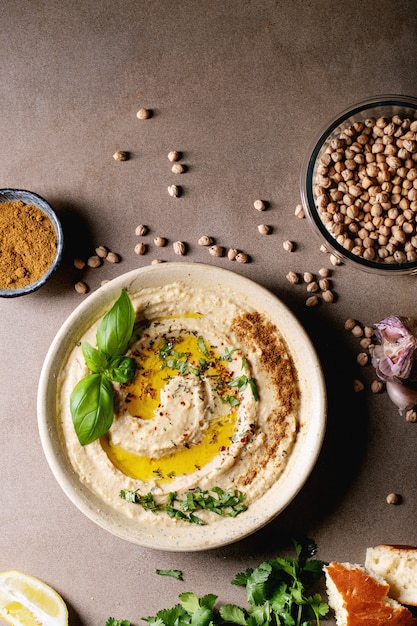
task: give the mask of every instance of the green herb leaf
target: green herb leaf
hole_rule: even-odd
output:
[[[136,368],[136,364],[135,360],[127,356],[117,356],[112,358],[103,372],[106,377],[113,381],[121,383],[125,383],[130,381],[134,376]]]
[[[87,366],[90,371],[95,373],[99,373],[103,371],[107,365],[107,358],[105,354],[92,346],[87,342],[83,341],[81,345],[83,355]]]
[[[208,510],[221,516],[235,517],[239,514],[247,510],[247,508],[243,503],[245,495],[242,491],[232,489],[225,491],[218,487],[214,487],[210,490],[203,490],[198,487],[187,492],[184,499],[179,499],[177,492],[171,492],[167,499],[156,502],[151,492],[142,497],[137,491],[121,490],[119,495],[124,500],[133,504],[141,505],[145,510],[149,510],[156,514],[159,512],[166,512],[169,517],[204,526],[205,522],[195,514],[195,511],[202,510]]]
[[[105,626],[131,626],[131,622],[127,620],[118,620],[110,616],[106,622]]]
[[[156,569],[156,574],[163,576],[167,576],[175,578],[178,580],[182,581],[183,580],[183,576],[181,570],[175,569],[165,569],[167,570],[160,569]]]
[[[105,314],[98,327],[96,335],[97,345],[98,349],[106,355],[111,356],[121,355],[125,353],[132,335],[135,318],[135,312],[131,301],[126,291],[122,290],[120,296],[109,311]]]
[[[79,381],[72,392],[70,398],[70,408],[75,431],[81,445],[86,445],[96,440],[106,433],[112,424],[114,417],[113,391],[110,382],[101,374],[95,373],[86,376]]]
[[[244,610],[236,605],[230,604],[225,604],[220,607],[219,612],[221,617],[224,622],[229,623],[236,624],[240,626],[246,626],[247,622]]]

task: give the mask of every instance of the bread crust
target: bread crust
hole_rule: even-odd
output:
[[[388,598],[389,587],[387,583],[381,582],[369,574],[361,566],[331,562],[324,568],[327,580],[330,578],[332,591],[329,595],[329,603],[335,611],[337,624],[341,626],[388,626],[417,626],[417,620],[407,608]],[[334,597],[337,592],[338,598]]]

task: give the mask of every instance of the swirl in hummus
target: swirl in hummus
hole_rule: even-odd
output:
[[[244,492],[247,506],[266,492],[283,472],[297,435],[299,402],[297,375],[290,353],[277,327],[264,315],[248,305],[243,294],[235,292],[222,293],[203,284],[178,281],[161,287],[146,288],[130,296],[136,312],[135,331],[128,354],[135,359],[137,367],[134,379],[126,384],[113,384],[116,396],[116,414],[112,427],[106,435],[86,446],[81,446],[74,431],[69,408],[69,397],[74,386],[87,372],[80,346],[82,339],[94,344],[98,322],[92,325],[69,354],[58,376],[58,406],[63,438],[70,461],[80,480],[109,505],[125,514],[150,525],[159,523],[152,513],[121,499],[119,495],[122,490],[136,491],[143,495],[151,492],[155,498],[163,498],[171,492],[181,495],[194,488],[209,489],[215,486],[224,490],[237,489]],[[207,523],[215,522],[216,515],[206,510],[202,516]],[[167,519],[166,524],[177,524],[176,520]]]

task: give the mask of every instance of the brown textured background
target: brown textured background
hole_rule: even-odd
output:
[[[329,119],[352,103],[376,94],[395,93],[417,96],[417,12],[414,0],[294,1],[252,0],[65,0],[3,0],[0,49],[0,186],[30,189],[45,197],[55,207],[65,229],[66,251],[61,268],[45,288],[25,298],[0,301],[0,425],[1,441],[0,570],[17,568],[44,579],[62,593],[71,610],[71,626],[102,626],[110,615],[140,624],[140,618],[174,605],[183,590],[218,594],[221,602],[245,603],[242,591],[228,584],[237,572],[290,549],[289,536],[300,531],[316,539],[319,558],[363,562],[366,547],[380,542],[416,544],[416,465],[417,427],[400,417],[386,395],[352,394],[359,343],[342,328],[347,316],[369,325],[392,313],[417,317],[415,277],[375,278],[345,266],[334,269],[332,279],[338,302],[306,310],[304,286],[291,286],[284,277],[289,270],[315,272],[328,263],[306,222],[293,216],[300,199],[299,182],[302,162],[315,136]],[[36,391],[42,363],[55,333],[82,298],[72,288],[79,275],[72,266],[72,256],[90,254],[96,245],[105,245],[122,255],[122,263],[83,273],[92,290],[101,280],[149,263],[155,257],[176,261],[171,245],[139,257],[134,254],[135,228],[140,223],[149,225],[148,243],[156,234],[188,243],[187,259],[227,267],[252,278],[273,291],[294,311],[309,333],[322,361],[329,393],[329,423],[323,451],[310,480],[286,512],[254,536],[227,548],[196,554],[154,552],[116,539],[92,524],[68,500],[53,477],[42,452],[36,422]],[[251,264],[239,265],[209,256],[196,242],[203,233],[213,236],[218,244],[241,249],[252,257]],[[166,156],[171,149],[182,150],[188,173],[175,177]],[[154,575],[155,569],[176,568],[184,571],[185,583]],[[185,188],[181,199],[169,198],[166,187],[176,181]],[[384,500],[391,490],[403,495],[401,506],[388,506]],[[130,151],[131,160],[117,164],[111,156],[118,149]],[[153,118],[142,122],[135,117],[141,106],[152,108]],[[268,201],[268,211],[259,214],[252,206],[257,197]],[[264,221],[274,228],[269,236],[260,235],[256,226]],[[286,238],[296,242],[296,251],[288,254],[281,245]],[[369,368],[358,372],[368,384],[374,378]]]

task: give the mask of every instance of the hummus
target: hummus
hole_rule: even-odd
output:
[[[83,339],[94,345],[98,319],[88,330],[69,354],[58,376],[58,412],[63,439],[71,464],[83,483],[109,505],[128,516],[150,524],[159,523],[161,517],[119,497],[124,489],[144,496],[151,492],[155,500],[162,500],[173,492],[184,498],[190,489],[234,489],[245,493],[243,502],[246,506],[265,493],[283,472],[297,435],[298,425],[299,395],[297,376],[290,353],[279,331],[271,321],[246,303],[244,294],[211,289],[197,283],[192,285],[178,281],[162,287],[147,288],[130,295],[136,314],[135,331],[128,354],[135,359],[137,367],[134,379],[126,384],[113,384],[116,397],[116,413],[112,428],[101,439],[83,447],[79,444],[71,419],[69,397],[76,383],[88,373],[79,344]],[[219,517],[208,511],[199,514],[207,524]],[[165,515],[167,524],[182,523]]]

